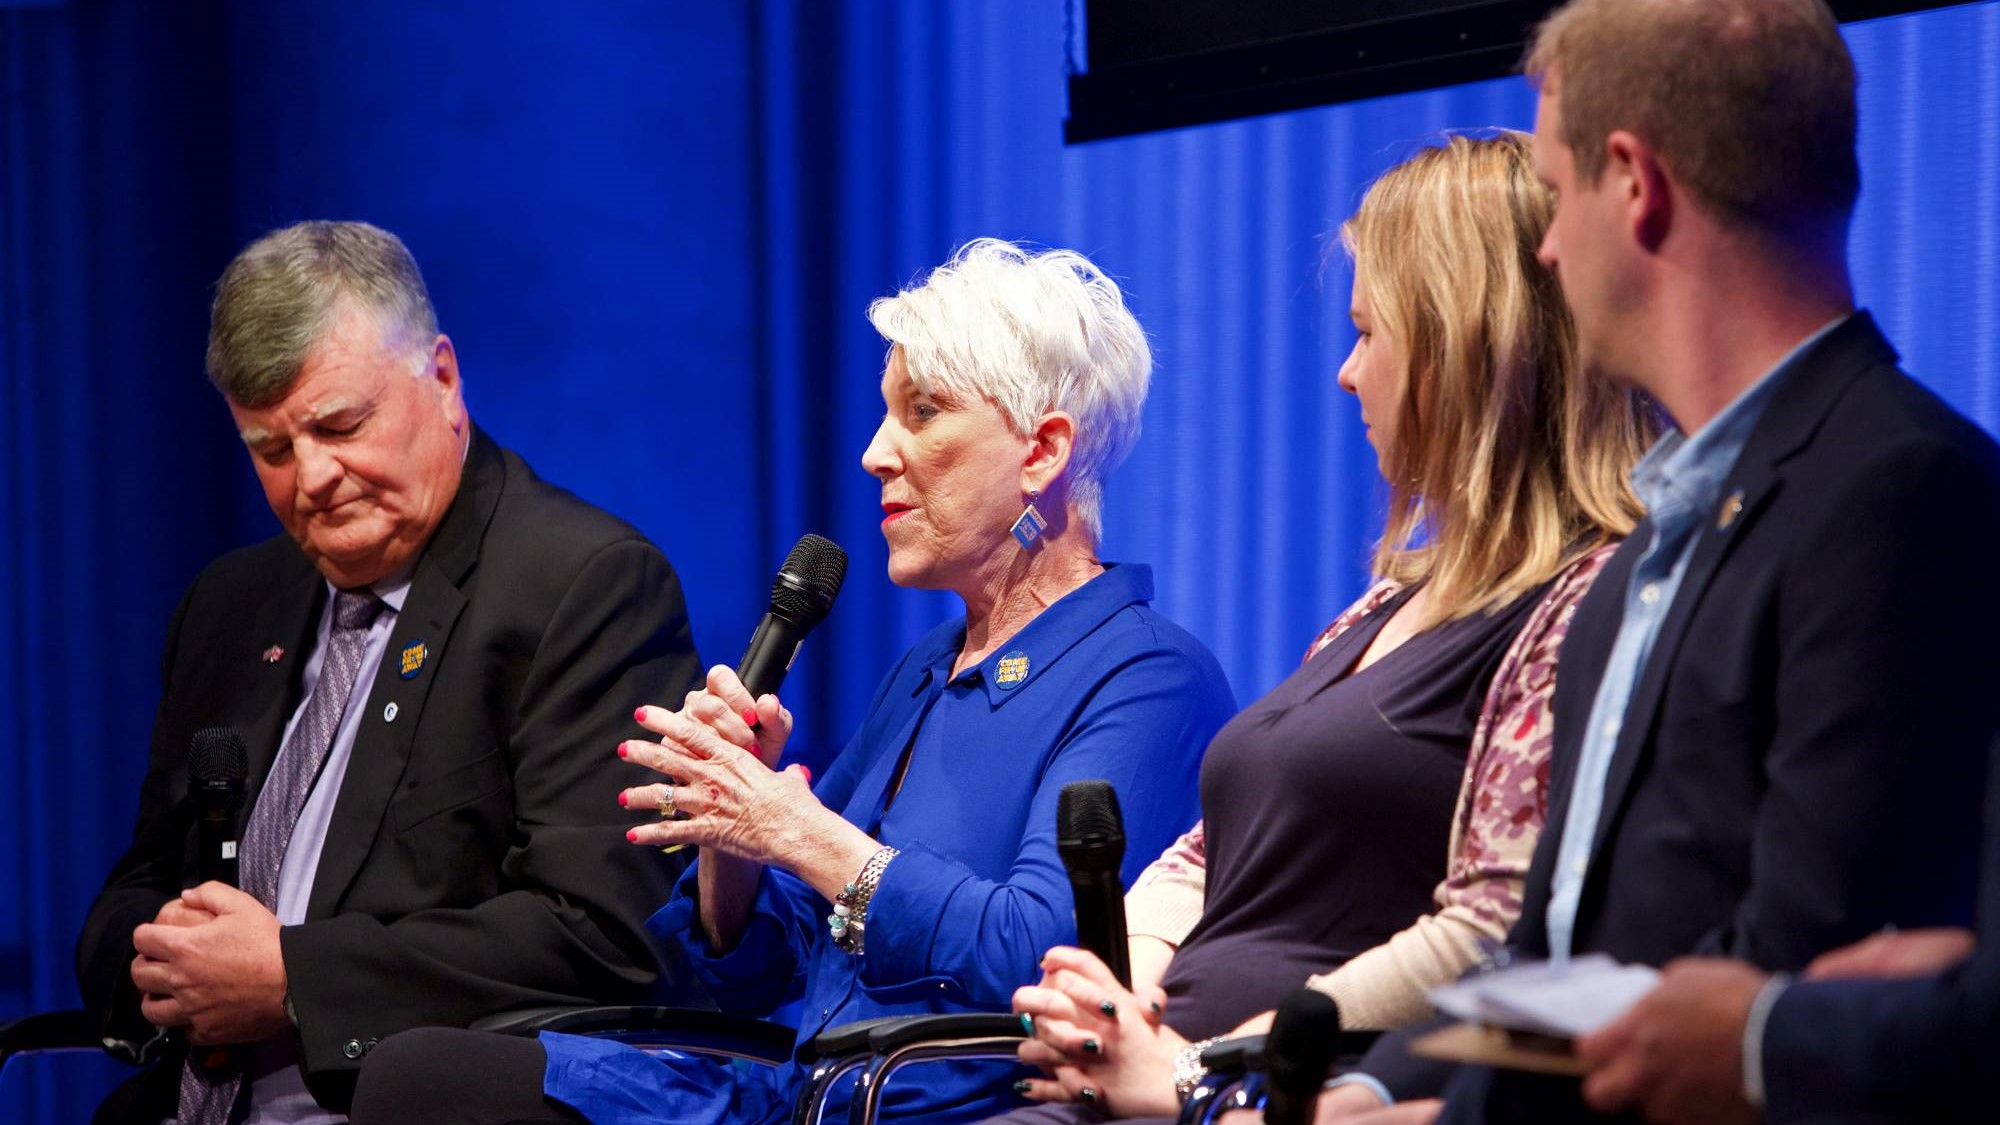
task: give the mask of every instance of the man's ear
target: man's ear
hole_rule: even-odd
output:
[[[1053,411],[1042,416],[1029,436],[1030,446],[1022,466],[1023,491],[1048,491],[1050,482],[1059,479],[1065,470],[1072,454],[1076,424],[1074,417],[1063,411]]]
[[[446,418],[455,432],[462,434],[467,416],[463,398],[461,376],[456,360],[455,349],[448,336],[439,333],[433,344],[431,356],[431,372],[428,376],[442,397],[442,404]]]
[[[1637,136],[1625,130],[1615,130],[1607,138],[1603,182],[1616,187],[1634,238],[1646,251],[1656,251],[1664,243],[1674,218],[1674,184],[1658,153]]]

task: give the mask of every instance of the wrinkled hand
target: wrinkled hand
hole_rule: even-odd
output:
[[[620,744],[619,755],[667,776],[667,782],[624,790],[620,802],[632,808],[665,808],[669,799],[685,819],[644,824],[627,833],[632,842],[656,846],[692,844],[725,852],[756,863],[786,866],[807,842],[809,823],[814,816],[832,816],[809,791],[809,775],[799,766],[773,772],[792,727],[792,716],[771,694],[753,701],[731,670],[719,666],[710,670],[707,689],[691,692],[678,712],[643,706],[634,716],[642,727],[660,736],[659,744],[636,740]],[[760,723],[755,731],[744,718],[752,713]]]
[[[1769,977],[1753,967],[1733,960],[1684,958],[1668,965],[1659,984],[1613,1024],[1577,1042],[1578,1055],[1591,1070],[1582,1085],[1586,1102],[1601,1112],[1616,1112],[1639,1108],[1650,1121],[1696,1125],[1754,1121],[1758,1116],[1743,1094],[1742,1039],[1750,1007]]]
[[[280,923],[256,898],[226,884],[210,882],[184,892],[181,898],[163,908],[153,923],[141,925],[134,932],[135,957],[130,975],[142,996],[141,1012],[150,1022],[161,1027],[187,1027],[190,1040],[201,1045],[252,1042],[277,1034],[289,1025],[282,1007],[288,984],[279,938]]]
[[[214,914],[188,906],[181,898],[175,898],[166,902],[156,915],[153,925],[191,927],[213,920]],[[147,1002],[161,1003],[159,1011],[164,1014],[172,1011],[177,1017],[177,1010],[168,1008],[165,1003],[171,1002],[172,997],[161,994],[146,993],[141,988],[142,1010]],[[170,1023],[155,1019],[151,1021],[160,1026],[177,1026],[184,1021],[177,1018]],[[135,958],[135,967],[139,960],[144,958]]]
[[[1060,946],[1049,950],[1042,960],[1042,983],[1015,991],[1014,1012],[1034,1017],[1034,1036],[1023,1041],[1016,1054],[1025,1063],[1039,1067],[1051,1077],[1029,1080],[1024,1094],[1042,1102],[1088,1100],[1115,1116],[1174,1116],[1180,1108],[1173,1086],[1173,1056],[1187,1041],[1160,1022],[1165,998],[1158,986],[1149,987],[1142,998],[1121,986],[1099,957],[1081,949]]]
[[[1936,928],[1897,932],[1880,933],[1820,956],[1809,965],[1805,975],[1808,980],[1850,977],[1912,977],[1933,975],[1957,965],[1974,951],[1974,935],[1970,930],[1954,928]]]

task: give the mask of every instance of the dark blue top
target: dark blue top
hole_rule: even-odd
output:
[[[859,731],[814,790],[823,802],[901,853],[886,869],[868,909],[866,954],[858,958],[838,951],[827,933],[828,901],[788,872],[765,870],[748,927],[731,952],[713,956],[700,930],[693,868],[649,924],[658,935],[678,944],[724,1010],[759,1016],[800,1000],[799,1043],[830,1026],[878,1016],[1007,1009],[1014,989],[1039,979],[1038,958],[1049,946],[1075,941],[1071,894],[1054,841],[1057,793],[1070,780],[1107,778],[1117,789],[1129,842],[1123,871],[1128,882],[1196,819],[1201,751],[1235,708],[1222,670],[1201,642],[1146,607],[1153,588],[1148,567],[1115,566],[1048,608],[980,665],[948,678],[964,639],[963,623],[947,623],[922,639],[884,680]],[[549,1060],[545,1091],[603,1125],[645,1121],[778,1121],[784,1118],[804,1076],[801,1067],[732,1069],[703,1060],[655,1060],[615,1043],[545,1034]],[[935,1064],[914,1069],[887,1089],[886,1116],[923,1121],[977,1121],[1011,1105],[994,1064]],[[886,817],[882,811],[892,773],[915,738],[908,773]]]
[[[1544,586],[1495,611],[1479,612],[1426,629],[1356,672],[1357,661],[1415,590],[1407,588],[1359,620],[1226,726],[1215,739],[1201,773],[1207,877],[1202,918],[1175,954],[1163,978],[1168,1025],[1191,1041],[1227,1033],[1255,1014],[1272,1010],[1311,975],[1325,973],[1387,940],[1435,908],[1434,889],[1446,875],[1453,810],[1464,782],[1465,762],[1493,679],[1509,647],[1541,600]]]

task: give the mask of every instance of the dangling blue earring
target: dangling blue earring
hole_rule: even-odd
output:
[[[1035,506],[1034,501],[1039,498],[1039,490],[1031,489],[1028,494],[1028,501],[1022,513],[1011,527],[1011,532],[1023,550],[1031,550],[1039,540],[1047,523]]]

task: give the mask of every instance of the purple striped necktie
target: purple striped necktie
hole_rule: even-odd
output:
[[[271,909],[276,910],[280,872],[295,826],[331,749],[360,672],[369,629],[384,606],[372,593],[339,591],[335,596],[333,627],[316,687],[266,778],[249,820],[240,855],[240,888]],[[177,1125],[228,1125],[244,1084],[238,1053],[192,1046],[181,1077]]]

